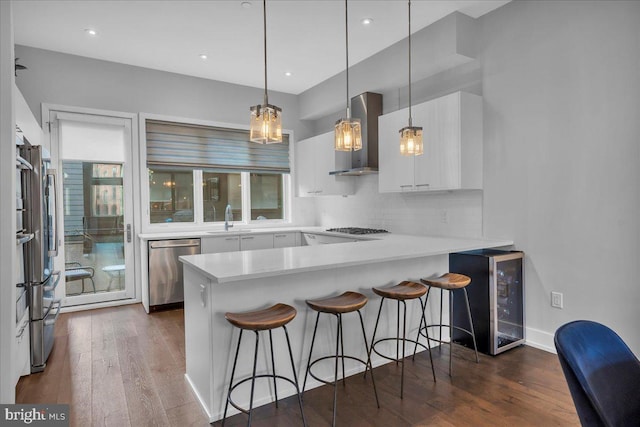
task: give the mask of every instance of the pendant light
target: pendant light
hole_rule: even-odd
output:
[[[266,23],[266,0],[263,1],[264,51],[264,92],[263,105],[250,106],[250,141],[263,144],[279,143],[282,142],[282,123],[281,121],[282,109],[274,105],[268,104],[267,81],[267,46]]]
[[[346,117],[337,121],[335,125],[335,141],[334,145],[336,151],[356,151],[362,149],[361,124],[360,119],[355,119],[351,118],[350,109],[349,86],[348,38],[348,9],[347,0],[345,0],[345,30],[346,52]]]
[[[414,127],[412,123],[412,119],[411,86],[411,0],[408,0],[408,26],[409,30],[408,41],[408,53],[409,95],[409,115],[408,126],[403,128],[399,131],[400,135],[400,154],[407,156],[415,156],[422,155],[423,153],[422,127]]]

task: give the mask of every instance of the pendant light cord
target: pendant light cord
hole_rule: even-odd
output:
[[[346,103],[347,119],[351,118],[350,114],[349,91],[349,63],[348,44],[349,46],[348,39],[348,7],[347,0],[345,0],[345,30],[346,50],[345,48],[346,54]]]
[[[411,82],[411,0],[408,0],[408,50],[409,48],[408,57],[408,66],[409,88],[409,97],[408,95],[409,103],[409,127],[412,127],[412,115]]]
[[[264,49],[264,78],[265,80],[264,105],[268,105],[267,82],[267,32],[266,27],[267,23],[266,12],[266,0],[263,0],[263,15]]]

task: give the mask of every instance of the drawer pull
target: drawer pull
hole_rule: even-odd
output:
[[[431,185],[429,184],[418,184],[415,186],[420,187],[428,187]]]
[[[229,237],[224,239],[227,241],[234,241],[238,240],[238,237]]]
[[[250,236],[248,237],[242,237],[242,240],[250,240],[254,238],[255,237]]]

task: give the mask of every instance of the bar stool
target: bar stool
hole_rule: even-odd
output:
[[[452,376],[452,355],[453,329],[457,329],[472,336],[475,353],[476,363],[479,363],[478,355],[475,336],[468,296],[466,288],[472,280],[467,276],[456,273],[446,273],[438,278],[430,279],[421,279],[422,283],[428,286],[425,302],[426,307],[431,287],[439,288],[441,296],[440,303],[440,324],[427,325],[425,317],[425,327],[420,326],[419,333],[425,332],[424,336],[429,340],[435,341],[444,344],[448,343],[450,347],[449,368],[449,376]],[[469,323],[471,330],[468,330],[453,324],[453,293],[461,289],[464,293]],[[443,308],[443,290],[449,291],[449,325],[443,324],[442,318]],[[431,327],[439,327],[439,339],[429,338],[427,331]],[[442,341],[442,327],[448,327],[450,331],[450,338],[448,342]]]
[[[306,302],[309,307],[317,312],[317,314],[309,355],[307,367],[303,384],[303,392],[304,392],[308,375],[321,382],[329,385],[333,385],[334,389],[333,412],[333,420],[332,425],[335,426],[337,409],[336,404],[337,400],[338,366],[338,360],[342,361],[343,386],[345,383],[345,374],[344,359],[348,359],[357,361],[365,365],[365,376],[367,369],[371,370],[372,382],[377,406],[380,407],[370,359],[370,353],[366,336],[363,319],[360,310],[363,307],[367,304],[368,300],[365,296],[356,292],[348,291],[338,296],[315,300],[307,300]],[[360,320],[367,357],[367,361],[348,355],[344,355],[344,344],[342,324],[342,314],[354,312],[357,312]],[[335,355],[321,357],[311,361],[313,348],[315,341],[319,318],[321,313],[325,313],[335,315],[337,320],[336,329],[336,350]],[[311,371],[311,367],[316,363],[328,359],[335,359],[335,370],[333,382],[323,380],[314,375]]]
[[[407,341],[423,347],[428,350],[432,369],[433,380],[436,381],[434,366],[430,346],[417,342],[420,335],[420,328],[418,337],[414,340],[406,339],[406,300],[418,299],[421,304],[421,319],[420,326],[426,323],[425,314],[425,303],[423,303],[421,297],[427,292],[427,288],[421,284],[409,281],[404,281],[399,284],[386,288],[371,288],[375,293],[382,297],[374,329],[370,351],[373,351],[380,356],[384,358],[398,363],[402,363],[400,397],[403,398],[404,374],[405,345]],[[396,337],[384,338],[375,341],[375,337],[385,299],[397,300],[397,330]],[[375,346],[380,343],[387,341],[396,341],[396,356],[395,358],[382,354],[376,350]],[[403,334],[400,338],[400,302],[403,306]],[[399,345],[402,340],[402,359],[398,358],[399,352]],[[425,328],[425,330],[428,339],[428,332]]]
[[[286,304],[278,303],[266,309],[241,313],[225,313],[225,318],[234,326],[240,328],[240,332],[232,370],[222,423],[224,427],[229,404],[249,416],[247,425],[251,426],[255,378],[273,378],[276,408],[278,404],[276,379],[286,380],[295,386],[304,426],[307,426],[303,408],[288,332],[286,326],[297,314],[296,309]],[[235,385],[233,382],[243,333],[246,329],[254,332],[256,336],[252,376],[239,381]],[[272,330],[281,326],[285,333],[291,364],[293,373],[293,380],[276,374],[273,349]],[[259,341],[259,331],[269,331],[270,350],[273,374],[264,374],[256,375],[256,371]],[[232,391],[237,387],[247,381],[251,381],[250,402],[249,410],[239,407],[231,398]]]

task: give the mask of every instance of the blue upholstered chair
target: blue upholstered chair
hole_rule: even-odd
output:
[[[554,341],[562,368],[579,417],[583,426],[640,426],[640,362],[618,335],[607,327],[596,322],[580,320],[563,325],[556,332]]]

